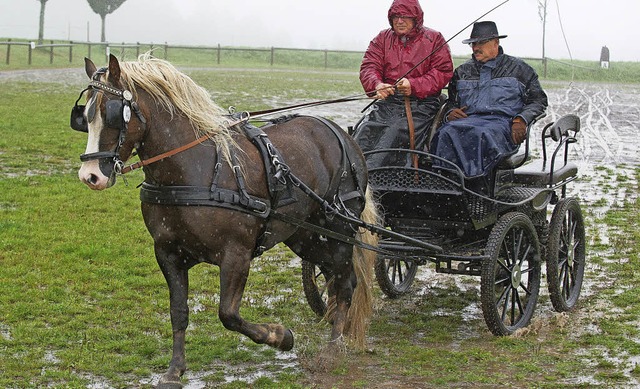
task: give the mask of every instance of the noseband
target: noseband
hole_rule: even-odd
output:
[[[105,103],[105,127],[115,128],[119,130],[118,142],[115,150],[82,154],[79,159],[83,162],[87,162],[93,160],[99,160],[100,170],[109,178],[113,172],[120,173],[124,165],[119,153],[120,149],[124,142],[132,110],[143,124],[146,124],[146,120],[142,114],[136,102],[132,101],[133,97],[132,91],[118,89],[99,81],[100,76],[106,73],[107,68],[101,68],[93,75],[88,87],[81,92],[71,112],[70,125],[72,129],[82,132],[88,132],[88,122],[92,121],[96,112],[96,100],[89,101],[89,109],[86,117],[84,113],[86,106],[78,104],[84,93],[90,89],[119,97],[121,99],[108,99]]]

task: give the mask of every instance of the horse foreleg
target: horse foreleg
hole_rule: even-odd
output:
[[[293,334],[290,330],[279,324],[256,324],[248,322],[240,316],[239,311],[242,297],[248,276],[250,264],[250,257],[245,260],[236,260],[229,264],[225,261],[220,267],[220,296],[219,317],[225,328],[244,334],[256,343],[261,344],[266,344],[272,347],[285,351],[293,349]]]
[[[347,315],[350,308],[353,294],[355,280],[350,277],[350,272],[341,272],[336,274],[334,281],[334,285],[336,293],[336,305],[333,318],[333,322],[330,339],[331,342],[337,342],[342,340],[348,323]]]
[[[169,288],[170,298],[170,313],[173,336],[173,347],[172,358],[168,370],[161,378],[157,389],[181,388],[180,378],[186,370],[185,341],[185,332],[188,325],[188,307],[187,303],[188,293],[188,269],[177,265],[177,256],[174,254],[168,254],[162,255],[160,250],[156,249],[156,255],[158,262]]]

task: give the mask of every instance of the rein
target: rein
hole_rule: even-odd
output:
[[[282,112],[294,109],[306,107],[310,107],[331,104],[344,102],[355,101],[365,99],[369,99],[369,97],[361,97],[366,96],[367,93],[359,94],[336,99],[316,101],[283,107],[259,111],[248,112],[251,117],[257,117],[273,113]]]
[[[148,159],[139,161],[130,165],[122,167],[118,173],[121,174],[125,174],[137,169],[159,161],[177,154],[187,150],[198,145],[211,138],[211,134],[206,134],[191,142]],[[249,120],[250,115],[247,112],[246,116],[228,124],[228,127],[232,127],[241,123]]]

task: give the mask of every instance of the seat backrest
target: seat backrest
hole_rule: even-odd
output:
[[[573,114],[567,114],[559,119],[554,123],[551,126],[548,130],[549,131],[549,135],[553,140],[557,142],[564,136],[569,136],[568,131],[574,131],[573,137],[580,129],[580,119],[577,115]]]
[[[437,112],[429,129],[427,135],[427,141],[425,145],[425,151],[430,152],[430,148],[431,142],[437,131],[444,121],[445,115],[450,108],[450,104],[448,104],[447,96],[444,94],[439,95],[439,101],[440,107]]]

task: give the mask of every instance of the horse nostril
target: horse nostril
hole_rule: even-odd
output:
[[[87,182],[93,185],[95,185],[98,181],[98,177],[94,174],[90,174],[89,179],[88,178]]]

